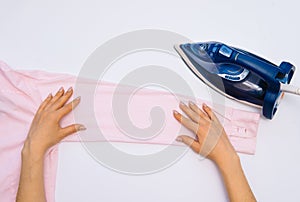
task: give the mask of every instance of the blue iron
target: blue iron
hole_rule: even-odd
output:
[[[219,42],[208,42],[206,43],[198,43],[175,45],[176,50],[193,73],[209,86],[218,92],[230,98],[249,105],[262,108],[262,112],[265,117],[269,119],[272,119],[277,110],[279,102],[283,96],[284,92],[292,93],[300,95],[300,89],[289,84],[293,76],[295,69],[293,65],[287,62],[283,62],[278,66],[260,57],[246,51],[237,48],[231,47]]]

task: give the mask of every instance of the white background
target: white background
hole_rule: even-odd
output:
[[[70,0],[34,1],[1,0],[0,7],[0,58],[12,67],[20,69],[39,69],[54,72],[64,72],[78,74],[82,65],[89,55],[101,44],[119,34],[138,29],[150,28],[163,29],[179,33],[195,41],[205,41],[216,40],[254,52],[278,64],[283,60],[289,61],[296,66],[300,66],[299,50],[300,45],[299,10],[299,2],[290,0],[280,1],[247,1],[229,0],[225,1],[181,0],[156,0],[146,1],[130,0],[118,1],[114,0],[106,1],[87,0],[83,1]],[[200,161],[194,153],[189,152],[173,166],[161,172],[145,176],[129,176],[113,172],[103,167],[92,159],[86,152],[79,143],[63,143],[60,147],[60,155],[57,179],[56,194],[56,201],[195,201],[227,201],[226,194],[219,174],[213,163],[208,160]],[[286,95],[275,118],[271,121],[262,119],[260,123],[257,145],[257,150],[254,156],[240,155],[242,163],[250,184],[256,196],[259,201],[300,201],[300,176],[299,172],[300,136],[299,132],[300,122],[298,116],[300,109],[300,98],[292,95]],[[178,71],[196,88],[203,85],[189,71],[182,62],[178,60]],[[291,83],[300,86],[300,74],[297,70]],[[233,102],[228,101],[228,105],[240,108],[250,109]],[[134,147],[134,145],[128,145],[124,147]]]

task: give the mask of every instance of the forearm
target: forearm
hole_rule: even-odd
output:
[[[44,183],[44,156],[46,151],[67,136],[81,130],[85,130],[84,126],[80,124],[73,124],[63,128],[59,125],[62,118],[73,110],[80,102],[80,97],[78,97],[71,102],[67,104],[66,103],[73,94],[73,89],[70,87],[65,93],[62,86],[59,91],[54,96],[50,93],[46,99],[40,105],[32,121],[29,132],[22,151],[22,162],[19,189],[17,195],[17,202],[24,202],[32,201],[37,202],[42,202],[46,201]]]
[[[18,192],[17,197],[17,202],[26,202],[31,201],[42,202],[46,201],[45,195],[44,184],[44,176],[43,172],[44,168],[44,157],[43,153],[34,151],[32,151],[29,147],[25,146],[24,147],[22,151],[22,162],[20,179]]]
[[[218,164],[219,169],[222,175],[227,191],[229,198],[231,202],[238,202],[242,201],[245,202],[249,202],[256,201],[254,194],[253,194],[251,189],[245,176],[239,158],[236,154],[228,159],[224,160],[222,163]]]

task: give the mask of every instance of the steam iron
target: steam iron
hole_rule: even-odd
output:
[[[300,95],[300,88],[289,85],[295,71],[295,67],[291,64],[287,62],[283,62],[278,66],[260,57],[246,51],[237,48],[231,47],[219,42],[209,42],[205,43],[191,43],[175,45],[176,50],[190,69],[206,84],[218,92],[227,97],[249,105],[262,108],[262,113],[267,119],[272,119],[277,110],[278,105],[285,91],[286,92]]]

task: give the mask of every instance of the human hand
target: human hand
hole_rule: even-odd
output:
[[[31,125],[27,138],[25,141],[23,149],[24,150],[33,152],[37,154],[44,155],[47,150],[59,142],[64,138],[69,135],[77,131],[86,129],[83,125],[79,124],[73,124],[63,128],[60,125],[60,120],[66,115],[74,109],[80,102],[80,97],[78,97],[71,102],[67,104],[66,103],[73,94],[73,89],[70,87],[67,92],[64,92],[64,89],[62,88],[57,92],[55,96],[49,95],[41,104],[39,108],[36,113]]]
[[[189,118],[186,117],[174,110],[174,117],[184,126],[193,131],[196,135],[196,139],[190,137],[185,135],[181,135],[177,137],[177,141],[181,141],[189,146],[197,153],[209,158],[215,162],[219,168],[227,190],[230,201],[256,201],[255,197],[249,185],[245,176],[238,156],[231,144],[223,128],[215,114],[213,113],[212,109],[205,104],[203,104],[202,110],[190,101],[188,106],[181,102],[180,104],[180,108]]]
[[[238,157],[226,134],[223,127],[214,113],[211,108],[204,103],[201,110],[197,105],[190,101],[188,106],[181,102],[179,106],[180,108],[189,118],[184,116],[175,110],[173,112],[174,117],[178,121],[184,126],[189,129],[196,134],[196,139],[190,137],[185,135],[178,136],[176,140],[184,143],[189,146],[197,153],[199,153],[205,157],[207,157],[215,162],[219,166],[225,163],[225,161]]]

